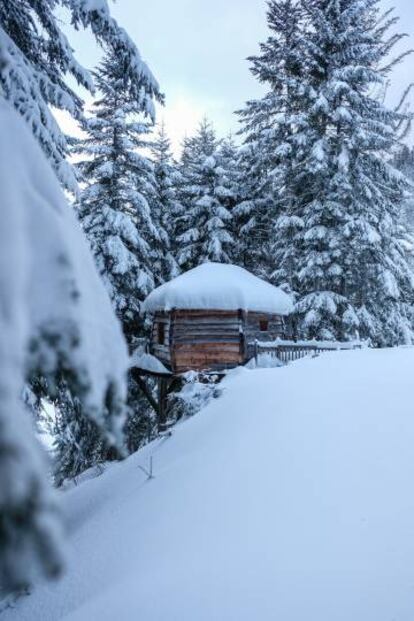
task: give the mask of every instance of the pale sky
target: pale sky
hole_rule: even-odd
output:
[[[258,43],[267,37],[265,0],[117,0],[116,4],[110,2],[112,14],[127,31],[136,43],[142,55],[157,78],[166,97],[166,107],[158,111],[158,120],[164,118],[176,152],[184,135],[192,133],[204,115],[211,118],[220,136],[237,130],[238,123],[233,111],[244,105],[244,100],[260,96],[262,88],[250,73],[246,57],[258,52]],[[406,32],[409,36],[404,43],[405,47],[414,47],[414,0],[383,0],[384,9],[395,5],[397,14],[401,17],[399,30]],[[77,57],[87,68],[92,68],[100,58],[100,52],[91,34],[70,33],[70,40],[77,53]],[[409,82],[414,80],[414,55],[396,69],[390,94],[390,100],[394,101]]]

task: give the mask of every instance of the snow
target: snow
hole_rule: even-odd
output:
[[[274,352],[261,352],[259,351],[257,355],[257,361],[255,357],[251,358],[245,366],[245,368],[251,369],[264,368],[273,368],[282,366],[285,364],[278,357],[277,355],[274,355]]]
[[[75,117],[76,113],[76,103],[68,94],[67,90],[61,87],[56,79],[52,81],[46,72],[40,73],[34,69],[23,54],[21,50],[4,30],[0,27],[0,45],[2,56],[2,79],[3,83],[2,96],[4,91],[8,99],[12,101],[16,109],[20,112],[40,144],[44,146],[50,160],[63,184],[74,194],[77,190],[77,182],[71,167],[61,155],[66,149],[66,140],[59,128],[58,124],[47,104],[50,103],[56,107],[65,110]],[[76,71],[79,67],[73,64],[72,66]],[[81,79],[81,74],[77,72],[79,79]]]
[[[130,368],[135,367],[141,369],[146,370],[152,373],[160,374],[171,374],[169,370],[165,367],[159,359],[149,353],[145,353],[137,349],[132,355],[130,361]]]
[[[66,202],[55,177],[36,143],[18,116],[6,103],[0,105],[0,119],[3,139],[0,144],[2,205],[3,212],[2,229],[5,239],[11,240],[11,249],[3,243],[4,260],[0,278],[2,292],[8,292],[8,280],[13,281],[15,288],[20,276],[18,299],[19,315],[25,312],[24,328],[19,329],[18,336],[28,339],[42,335],[47,342],[47,334],[61,334],[62,338],[58,346],[71,364],[82,374],[82,379],[90,390],[87,398],[90,406],[100,412],[110,382],[123,394],[127,364],[127,351],[119,324],[115,317],[108,297],[94,265],[89,249],[73,212]],[[43,364],[50,369],[54,362],[53,353],[45,349],[41,352]],[[12,300],[12,294],[4,303],[6,309]],[[79,347],[73,344],[71,339],[79,340]],[[18,342],[16,333],[9,337]]]
[[[0,479],[0,512],[7,527],[3,532],[0,572],[8,571],[10,580],[30,580],[33,568],[43,564],[46,571],[53,572],[58,566],[56,511],[30,420],[21,400],[22,389],[30,371],[52,376],[64,366],[81,388],[85,413],[96,418],[101,424],[109,388],[115,405],[124,399],[126,391],[127,350],[122,334],[80,228],[60,189],[57,179],[25,123],[4,100],[0,105],[0,123],[2,139],[0,143],[0,184],[2,219],[0,230]],[[123,423],[120,407],[113,418],[112,432],[116,435]],[[21,517],[23,511],[25,516],[23,529]]]
[[[124,376],[127,368],[127,352],[119,324],[115,318],[108,296],[98,275],[89,249],[72,209],[68,205],[56,179],[36,144],[18,116],[4,103],[0,110],[2,135],[0,158],[2,162],[2,177],[9,179],[9,183],[2,183],[2,204],[4,209],[16,210],[21,207],[19,234],[23,237],[25,255],[23,259],[27,272],[22,293],[25,297],[22,305],[31,324],[29,337],[48,329],[64,335],[67,331],[74,331],[80,341],[80,347],[74,349],[73,357],[78,367],[83,369],[84,380],[91,383],[88,401],[99,411],[102,407],[109,382],[120,388],[125,384]],[[10,239],[15,239],[15,230],[8,229]],[[10,221],[6,215],[2,226],[8,225]],[[69,338],[62,346],[71,347]],[[4,261],[14,263],[10,255]],[[93,377],[88,378],[89,372],[93,372]],[[14,150],[9,149],[11,144],[15,145]]]
[[[232,371],[222,385],[224,395],[210,402],[202,412],[174,429],[172,437],[154,442],[124,462],[110,466],[102,477],[89,480],[62,494],[70,557],[68,571],[61,583],[39,585],[34,592],[3,613],[2,621],[128,621],[135,618],[145,621],[305,621],[411,621],[414,617],[414,536],[414,498],[412,493],[414,430],[412,391],[413,348],[325,353],[316,359],[306,359],[282,368]],[[152,454],[154,479],[147,480],[139,465],[147,469]]]
[[[184,309],[241,310],[273,313],[287,316],[293,309],[292,302],[289,296],[280,289],[258,278],[244,269],[237,266],[212,262],[203,264],[183,274],[154,290],[144,302],[142,308],[143,312],[167,311],[175,308]]]
[[[292,341],[278,338],[272,341],[257,341],[257,346],[266,348],[273,347],[286,346],[295,348],[308,347],[312,347],[320,349],[335,350],[350,350],[366,346],[366,343],[359,341],[347,341],[345,342],[329,340],[324,341],[313,339]]]

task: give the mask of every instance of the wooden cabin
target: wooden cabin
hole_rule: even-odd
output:
[[[149,351],[175,375],[189,370],[202,371],[220,371],[242,365],[253,357],[255,339],[264,342],[286,337],[286,319],[293,309],[290,297],[280,289],[256,277],[242,268],[228,264],[207,263],[183,274],[153,291],[144,302],[143,311],[152,315],[153,319]]]

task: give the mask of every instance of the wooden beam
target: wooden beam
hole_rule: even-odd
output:
[[[157,379],[158,386],[157,387],[157,400],[154,398],[145,381],[141,376],[137,369],[131,369],[131,375],[141,389],[144,395],[155,412],[157,419],[157,424],[158,432],[166,431],[167,427],[167,401],[170,387],[173,383],[170,376],[158,376]]]
[[[148,401],[158,417],[159,415],[159,406],[157,402],[152,395],[146,383],[142,378],[137,369],[131,368],[131,375],[141,389],[144,395]]]
[[[166,378],[160,377],[158,380],[158,400],[159,404],[158,421],[158,431],[161,433],[166,431],[167,425],[167,397],[168,381]]]

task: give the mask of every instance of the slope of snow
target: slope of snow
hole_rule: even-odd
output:
[[[174,308],[185,309],[242,310],[273,313],[287,315],[293,310],[292,302],[289,296],[280,289],[258,278],[246,270],[237,266],[212,262],[203,264],[158,287],[147,298],[141,307],[143,312],[167,311]]]
[[[414,423],[413,390],[414,348],[392,350],[364,350],[328,353],[276,369],[236,370],[225,380],[223,396],[211,402],[201,413],[175,429],[172,438],[153,443],[125,462],[109,467],[104,475],[62,494],[68,532],[69,564],[66,577],[58,584],[40,585],[31,596],[21,599],[16,608],[3,613],[3,621],[133,621],[411,621],[414,617]],[[154,479],[148,480],[138,466],[148,467],[149,454],[154,453]]]

